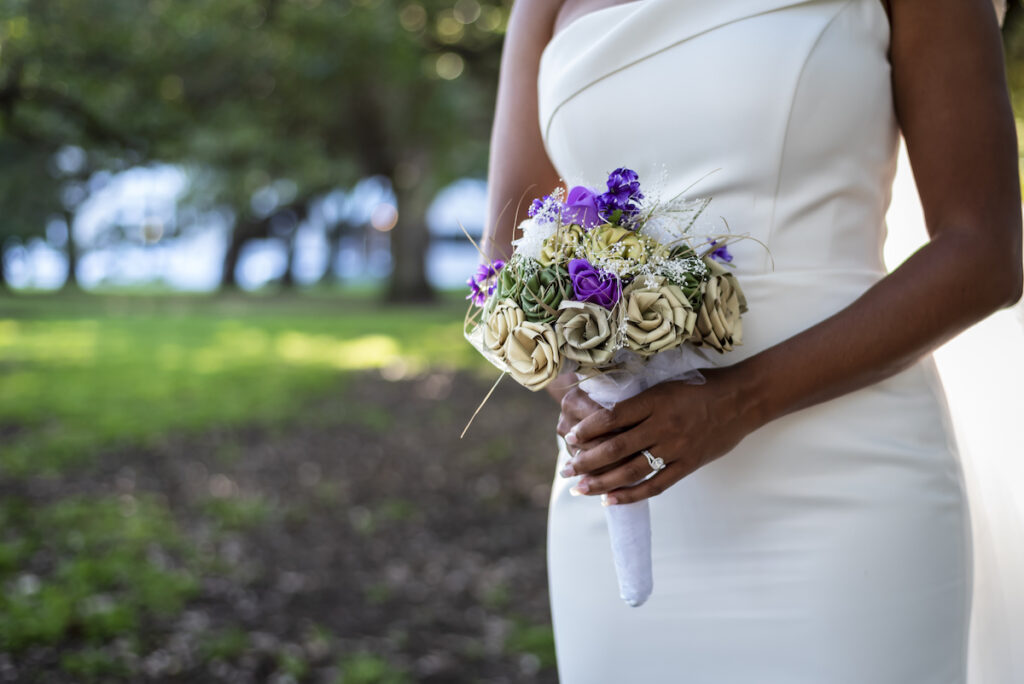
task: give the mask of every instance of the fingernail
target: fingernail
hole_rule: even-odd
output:
[[[573,464],[569,461],[559,473],[562,477],[566,478],[574,476],[576,473],[574,469]]]
[[[573,445],[577,444],[577,438],[576,433],[574,428],[565,436],[565,441],[569,444],[573,444]]]
[[[602,494],[601,498],[602,506],[608,506],[615,505],[617,502],[614,496],[606,494]]]
[[[585,482],[581,482],[576,485],[570,489],[570,494],[573,496],[579,496],[585,494],[589,491],[589,485]]]

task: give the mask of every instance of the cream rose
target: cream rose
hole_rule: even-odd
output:
[[[677,346],[692,334],[697,321],[697,315],[683,291],[664,277],[639,278],[623,291],[622,307],[626,346],[639,354],[646,356]]]
[[[572,224],[558,229],[555,234],[544,240],[538,260],[542,265],[547,266],[555,264],[564,264],[574,257],[584,238],[584,230],[578,225]]]
[[[561,350],[564,356],[586,366],[599,366],[609,363],[614,353],[615,331],[612,324],[609,310],[599,305],[587,302],[564,300],[560,306],[560,314],[555,324],[562,336]]]
[[[698,315],[693,342],[697,344],[707,344],[720,352],[731,351],[734,345],[742,345],[742,323],[741,314],[747,310],[746,300],[736,278],[730,273],[720,273],[711,277],[706,283],[702,298],[703,302]]]
[[[561,369],[562,357],[559,351],[559,340],[554,328],[550,325],[528,321],[523,321],[511,331],[504,344],[504,357],[510,373],[516,381],[532,391],[541,390],[556,377]]]
[[[525,321],[525,315],[521,308],[511,299],[503,299],[498,302],[484,323],[483,332],[483,340],[486,347],[497,355],[502,358],[504,346],[512,330]]]
[[[593,264],[605,270],[609,270],[620,276],[634,275],[638,268],[647,262],[650,249],[650,239],[634,231],[610,224],[604,224],[593,229],[587,234],[584,250],[588,260]]]

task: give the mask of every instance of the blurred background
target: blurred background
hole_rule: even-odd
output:
[[[508,0],[0,0],[0,682],[500,682],[556,680],[544,564],[545,512],[552,469],[556,407],[546,399],[502,384],[461,441],[458,436],[496,376],[462,339],[463,285],[478,258],[462,231],[479,236],[485,216],[487,148]],[[1002,30],[1015,109],[1024,116],[1024,7],[1012,1]],[[895,264],[922,236],[912,235],[886,252]]]

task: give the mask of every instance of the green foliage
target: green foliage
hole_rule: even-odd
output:
[[[297,680],[303,679],[309,673],[309,663],[298,654],[283,651],[279,653],[277,658],[279,670]]]
[[[405,672],[391,664],[385,659],[375,654],[364,652],[357,652],[343,658],[339,663],[340,674],[335,684],[404,684],[411,681]]]
[[[530,625],[521,620],[515,620],[506,639],[506,648],[512,652],[531,654],[537,658],[541,668],[552,667],[556,664],[553,631],[551,625]]]
[[[18,651],[32,644],[60,644],[73,633],[98,646],[117,636],[134,632],[145,615],[172,615],[197,588],[197,579],[187,566],[173,563],[172,558],[188,556],[177,526],[161,503],[145,498],[125,497],[119,498],[71,497],[31,511],[20,499],[7,499],[0,508],[3,534],[21,543],[21,571],[12,567],[0,574],[0,582],[15,588],[0,596],[0,649]],[[84,653],[71,658],[69,666],[76,669],[100,667],[102,662]],[[36,558],[52,560],[36,570]]]
[[[262,498],[251,496],[245,497],[211,499],[205,502],[203,509],[206,514],[218,523],[222,530],[243,530],[256,527],[270,519],[274,511],[272,506]]]
[[[87,648],[62,654],[60,658],[61,668],[67,673],[75,676],[77,681],[101,682],[108,681],[108,677],[123,677],[128,675],[128,669],[123,662],[103,649]]]
[[[427,197],[458,176],[483,174],[501,43],[511,0],[357,0],[287,0],[257,4],[249,0],[154,0],[142,3],[129,0],[0,0],[0,199],[14,198],[12,218],[0,223],[0,235],[44,230],[40,217],[62,209],[57,190],[67,180],[54,172],[50,158],[61,146],[74,145],[85,151],[84,171],[113,170],[156,160],[183,165],[192,171],[192,205],[229,207],[236,219],[232,256],[244,240],[281,232],[250,204],[255,191],[273,187],[278,207],[300,217],[317,195],[374,174],[389,177],[400,193],[414,187]],[[425,203],[398,207],[409,228],[423,231]],[[32,196],[17,193],[19,187],[36,188]],[[406,230],[394,233],[398,242],[408,237]]]
[[[232,627],[225,630],[205,635],[200,646],[200,652],[205,660],[220,660],[229,661],[239,656],[249,648],[250,641],[248,632],[238,627]]]
[[[0,469],[8,473],[54,472],[67,465],[88,463],[99,450],[117,444],[143,444],[175,430],[198,431],[219,424],[239,424],[252,421],[279,422],[299,417],[314,398],[339,386],[346,371],[374,368],[393,368],[399,375],[429,365],[481,367],[478,357],[461,338],[461,303],[432,309],[384,308],[362,299],[313,298],[249,299],[56,296],[19,299],[0,312],[0,432],[7,432],[0,454]],[[391,422],[369,408],[356,417],[371,429],[387,429]],[[9,551],[0,546],[0,568]]]

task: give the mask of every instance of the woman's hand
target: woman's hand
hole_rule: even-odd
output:
[[[565,438],[573,457],[561,474],[566,477],[583,474],[573,493],[590,495],[606,494],[605,505],[634,502],[656,495],[704,465],[725,454],[762,423],[757,419],[756,398],[741,384],[743,373],[724,368],[702,371],[708,381],[703,386],[671,381],[660,384],[616,405],[613,409],[602,409],[577,388],[565,395],[558,430]],[[640,453],[645,448],[667,465],[655,475],[643,480],[653,472],[645,456]]]
[[[577,385],[573,385],[561,394],[560,403],[561,411],[557,428],[558,434],[565,438],[573,428],[585,418],[598,411],[602,410],[601,406],[595,402]],[[578,449],[571,449],[574,453]]]

